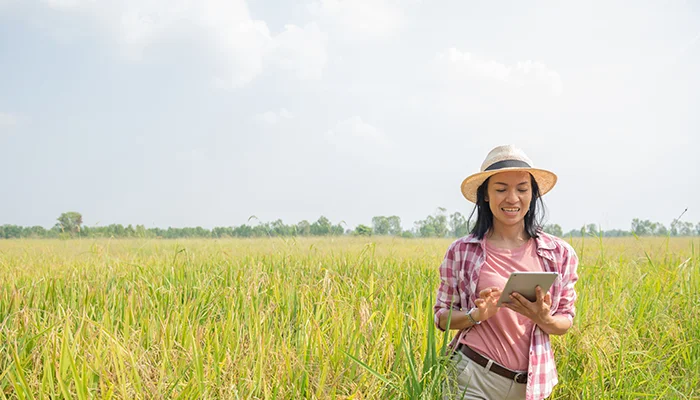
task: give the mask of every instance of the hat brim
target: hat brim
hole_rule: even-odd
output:
[[[540,194],[542,196],[551,190],[555,185],[557,181],[557,176],[550,171],[534,168],[502,168],[496,170],[479,172],[471,175],[464,179],[461,186],[462,193],[466,199],[474,203],[477,203],[477,190],[485,180],[492,176],[502,172],[523,171],[529,172],[535,179],[539,188]]]

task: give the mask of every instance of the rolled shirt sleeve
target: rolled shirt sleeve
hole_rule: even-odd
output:
[[[573,248],[569,245],[565,243],[560,266],[560,272],[562,279],[561,295],[559,301],[557,311],[555,315],[563,315],[567,317],[573,326],[573,320],[575,316],[575,302],[577,295],[574,286],[578,279],[577,269],[578,267],[578,258]]]
[[[458,286],[458,270],[460,262],[456,259],[455,244],[453,243],[448,249],[442,262],[439,268],[440,278],[440,284],[437,291],[436,302],[434,306],[434,323],[439,330],[444,332],[446,330],[441,328],[439,323],[441,315],[452,310],[460,310],[460,296]]]

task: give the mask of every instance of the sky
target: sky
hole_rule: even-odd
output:
[[[688,208],[682,220],[700,223],[700,1],[487,2],[398,0],[328,0],[289,2],[253,0],[0,0],[0,224],[53,226],[62,211],[80,211],[86,225],[141,224],[147,227],[239,226],[254,216],[260,221],[313,222],[322,215],[351,229],[380,215],[399,215],[405,230],[441,207],[467,215],[474,207],[460,193],[463,178],[478,171],[487,153],[497,145],[512,144],[523,149],[536,166],[556,172],[560,181],[544,198],[550,223],[558,223],[566,231],[594,222],[604,229],[629,229],[633,217],[667,224]]]

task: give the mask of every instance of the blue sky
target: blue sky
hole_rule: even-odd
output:
[[[373,0],[292,2],[224,0],[180,1],[0,0],[0,177],[4,189],[0,201],[0,223],[52,226],[61,211],[80,211],[87,225],[142,224],[148,227],[241,225],[253,214],[265,222],[280,218],[289,224],[325,216],[353,227],[378,215],[399,215],[405,229],[441,207],[468,214],[472,206],[459,194],[461,180],[478,169],[487,151],[510,142],[524,149],[537,165],[559,174],[559,185],[545,197],[550,219],[568,230],[592,222],[606,229],[627,228],[635,216],[668,223],[688,207],[684,220],[700,222],[700,113],[700,3],[688,1],[555,4],[540,2],[442,2]]]

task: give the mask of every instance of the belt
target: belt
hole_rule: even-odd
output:
[[[490,371],[521,384],[527,383],[528,376],[526,372],[516,372],[501,366],[495,363],[463,344],[458,344],[460,345],[456,348],[467,357],[482,367],[486,367],[491,361]]]

